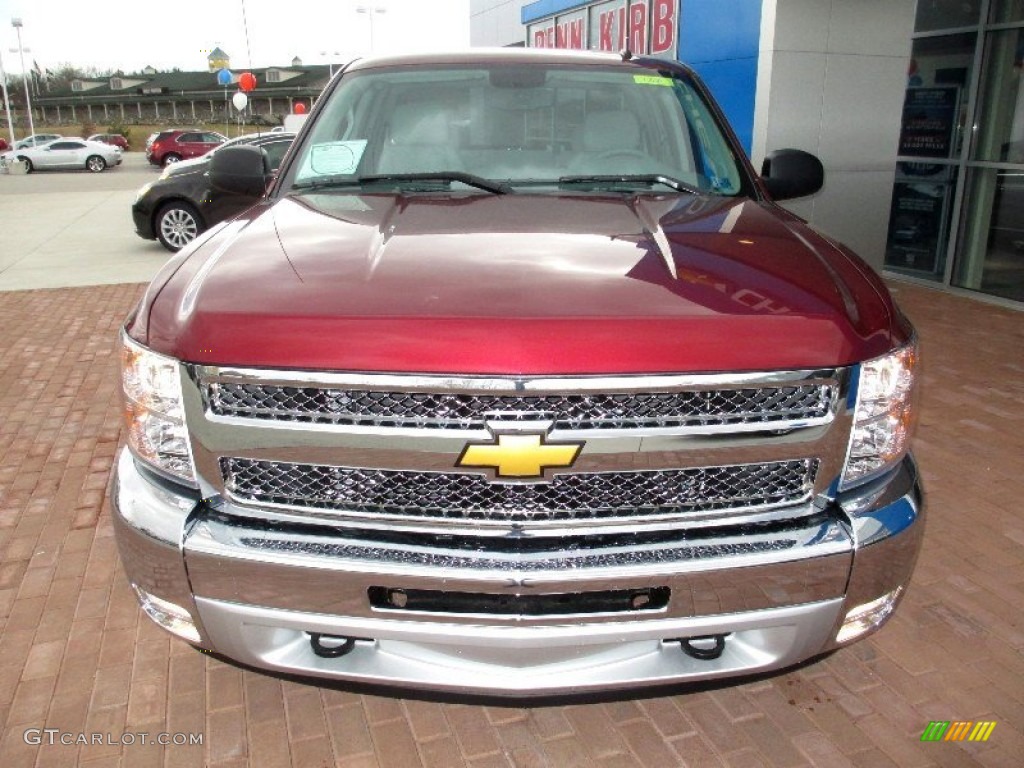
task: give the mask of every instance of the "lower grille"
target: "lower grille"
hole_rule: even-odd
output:
[[[523,484],[489,482],[483,475],[471,474],[373,469],[264,461],[241,458],[222,458],[221,467],[227,492],[239,502],[312,510],[334,511],[390,519],[450,520],[499,525],[536,523],[625,520],[629,521],[711,513],[753,512],[809,501],[818,464],[813,458],[769,463],[663,470],[564,474],[555,476],[550,482]]]
[[[501,593],[476,593],[402,588],[396,589],[375,586],[368,589],[369,602],[376,610],[399,610],[439,613],[502,615],[507,616],[535,616],[610,613],[631,613],[662,610],[669,604],[670,589],[664,586],[652,588],[565,593],[520,595]]]
[[[582,547],[548,554],[499,556],[482,548],[472,554],[457,552],[372,546],[350,542],[324,543],[303,543],[303,551],[311,554],[370,562],[378,565],[385,563],[407,566],[521,572],[562,571],[569,569],[639,567],[680,562],[707,562],[723,558],[752,557],[777,554],[800,546],[795,538],[781,537],[773,540],[741,541],[725,544],[683,544],[654,548],[590,550]],[[242,544],[258,551],[277,554],[295,553],[295,542],[262,535],[240,539]]]

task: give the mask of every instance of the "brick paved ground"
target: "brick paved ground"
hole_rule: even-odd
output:
[[[324,689],[238,669],[171,639],[141,617],[118,565],[104,490],[120,434],[113,352],[115,329],[141,288],[131,285],[0,294],[0,725],[0,766],[175,766],[180,765],[253,766],[676,766],[1019,766],[1024,763],[1024,517],[1019,509],[1024,490],[1024,314],[913,287],[897,285],[898,297],[921,331],[925,360],[925,390],[917,450],[929,493],[930,516],[923,555],[908,597],[894,620],[876,637],[797,670],[741,685],[707,688],[666,696],[529,708],[418,701]],[[25,745],[24,729],[49,727],[72,733],[202,732],[202,747]],[[920,743],[920,733],[931,719],[994,720],[999,723],[986,744]]]

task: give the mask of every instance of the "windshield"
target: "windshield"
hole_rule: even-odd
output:
[[[684,79],[634,67],[522,64],[471,68],[381,68],[349,73],[339,84],[290,168],[285,190],[401,183],[429,189],[492,189],[479,182],[495,182],[494,190],[521,191],[526,187],[582,190],[635,185],[705,194],[734,195],[741,191],[743,178],[733,154],[710,111],[694,87]]]

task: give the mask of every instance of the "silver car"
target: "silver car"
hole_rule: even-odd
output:
[[[5,165],[15,161],[27,162],[27,170],[85,169],[94,172],[100,172],[111,166],[121,165],[122,159],[122,150],[118,147],[100,142],[86,140],[79,138],[61,138],[47,144],[31,148],[13,150],[2,155]]]
[[[44,145],[63,137],[61,134],[42,133],[40,134],[34,134],[17,141],[14,145],[14,149],[28,149]]]

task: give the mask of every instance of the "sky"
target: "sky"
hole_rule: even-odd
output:
[[[469,0],[142,0],[90,3],[83,0],[0,0],[0,53],[7,75],[21,74],[17,37],[10,18],[22,18],[21,34],[27,68],[35,61],[43,68],[55,69],[63,64],[129,72],[151,65],[159,70],[177,67],[187,71],[206,69],[206,56],[217,46],[230,55],[232,70],[288,64],[298,55],[305,64],[337,63],[371,52],[371,14],[358,12],[358,8],[384,9],[372,14],[372,47],[374,53],[462,48],[469,46]],[[249,36],[247,48],[243,10]]]

